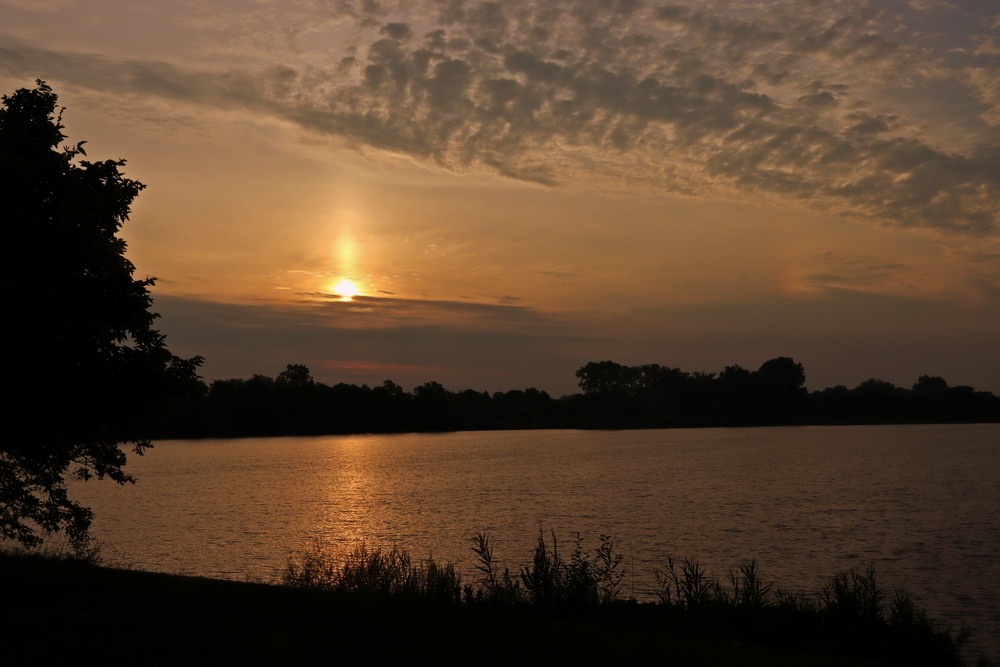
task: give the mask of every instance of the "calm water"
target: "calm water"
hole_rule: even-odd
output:
[[[616,431],[534,431],[159,442],[144,458],[133,457],[129,468],[140,481],[133,488],[93,482],[79,486],[75,493],[96,511],[95,534],[105,545],[105,555],[142,569],[237,579],[277,579],[290,552],[320,542],[342,551],[361,543],[401,546],[415,556],[455,562],[466,580],[474,579],[471,537],[478,530],[492,535],[496,555],[514,570],[528,560],[539,530],[554,531],[567,551],[578,531],[590,550],[602,533],[612,535],[629,568],[626,590],[641,599],[651,597],[651,568],[663,565],[667,554],[695,557],[721,580],[744,559],[755,558],[763,578],[786,590],[816,592],[830,575],[873,562],[885,588],[905,587],[934,618],[957,624],[964,619],[978,631],[974,648],[1000,658],[1000,425],[961,425]]]

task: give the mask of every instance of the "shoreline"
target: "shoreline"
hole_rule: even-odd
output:
[[[887,663],[737,642],[708,632],[676,634],[661,626],[638,627],[542,614],[528,610],[446,605],[427,600],[304,590],[269,584],[230,581],[110,568],[76,561],[33,555],[0,554],[0,585],[11,613],[1,632],[6,656],[14,664],[28,661],[38,664],[95,659],[104,664],[320,664],[328,662],[351,664],[510,664],[642,664],[653,659],[688,665],[814,665],[870,667]]]

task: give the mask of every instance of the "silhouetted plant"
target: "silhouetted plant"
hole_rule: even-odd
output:
[[[394,546],[386,551],[380,548],[370,549],[363,543],[347,553],[342,562],[332,557],[329,551],[320,545],[316,545],[311,550],[295,553],[289,559],[281,581],[285,585],[301,588],[384,595],[411,595],[458,603],[462,598],[461,578],[450,563],[441,566],[431,558],[415,564],[407,552]]]
[[[596,606],[599,600],[598,589],[598,576],[591,562],[584,554],[582,535],[577,533],[573,552],[568,563],[563,564],[559,573],[558,603],[572,607],[581,608]],[[553,545],[556,540],[553,534]]]
[[[755,560],[747,560],[742,562],[738,573],[730,571],[729,580],[733,588],[733,603],[738,607],[755,610],[770,606],[771,602],[770,597],[771,584],[763,584],[757,573]]]
[[[548,547],[540,529],[531,564],[521,570],[521,578],[531,603],[536,606],[547,608],[555,607],[581,609],[595,607],[600,601],[600,589],[602,578],[599,556],[593,561],[585,555],[582,537],[577,533],[573,551],[568,561],[560,557],[556,535],[552,532],[552,547]],[[615,554],[608,552],[609,563],[617,567]],[[606,573],[612,582],[616,575],[612,568]]]
[[[834,640],[842,644],[850,643],[868,645],[874,642],[884,624],[882,616],[882,593],[877,587],[873,565],[869,564],[862,573],[852,571],[836,575],[824,586],[819,595],[821,613],[825,625],[834,636]]]
[[[531,565],[521,570],[521,578],[531,602],[534,606],[545,607],[553,606],[556,602],[556,592],[559,585],[559,572],[561,565],[558,553],[558,543],[553,531],[552,536],[553,540],[551,550],[546,546],[543,533],[539,529],[539,535],[533,554]]]
[[[622,582],[626,574],[625,568],[621,566],[625,558],[622,554],[614,553],[614,541],[610,535],[602,534],[599,537],[600,544],[596,551],[595,557],[595,576],[597,584],[599,603],[609,603],[618,599]]]
[[[366,592],[382,594],[409,592],[414,588],[414,574],[409,554],[394,546],[387,553],[379,549],[370,550],[363,544],[347,555],[347,559],[340,569],[338,589],[350,592]]]
[[[441,566],[432,558],[428,558],[425,562],[421,563],[417,569],[415,593],[421,594],[425,597],[443,602],[459,602],[462,598],[462,584],[460,575],[456,571],[453,564],[449,562]]]
[[[907,595],[896,592],[887,619],[884,608],[884,593],[877,585],[874,566],[870,564],[862,572],[852,571],[835,575],[815,596],[779,591],[771,593],[772,585],[760,582],[755,561],[743,561],[739,573],[731,572],[729,576],[732,592],[728,594],[719,583],[710,578],[696,560],[668,557],[665,568],[652,570],[657,584],[656,595],[661,607],[682,614],[677,618],[722,628],[760,642],[797,645],[832,652],[845,653],[918,665],[961,665],[961,649],[970,634],[966,627],[954,634],[949,627],[936,627]]]
[[[679,607],[688,610],[697,610],[709,602],[722,598],[722,589],[718,582],[710,579],[698,561],[686,557],[678,559],[668,555],[666,569],[653,568],[653,574],[657,585],[656,594],[662,604]]]
[[[668,557],[665,569],[653,569],[658,603],[636,603],[626,609],[665,614],[679,628],[700,628],[757,642],[854,655],[915,665],[961,665],[961,648],[968,636],[967,627],[954,634],[949,627],[937,627],[905,594],[896,592],[886,614],[883,591],[877,587],[874,566],[833,576],[818,594],[787,593],[761,582],[754,559],[742,562],[738,572],[730,572],[728,589],[712,578],[696,559]],[[414,596],[453,603],[529,606],[543,611],[588,614],[615,603],[624,573],[610,537],[602,534],[599,547],[588,558],[578,533],[571,557],[562,558],[554,531],[549,546],[541,529],[529,564],[520,569],[520,581],[515,581],[506,567],[501,571],[490,540],[484,532],[473,535],[473,551],[477,556],[478,588],[462,582],[451,563],[440,567],[432,558],[417,563],[402,549],[370,549],[362,544],[338,561],[320,546],[291,556],[282,580],[285,585],[324,590]]]
[[[476,567],[482,574],[480,581],[483,589],[474,593],[470,590],[465,597],[470,600],[481,601],[486,600],[490,602],[505,605],[518,604],[522,602],[522,590],[519,583],[515,581],[506,567],[500,573],[498,564],[494,557],[492,545],[489,538],[485,533],[477,532],[473,538],[474,545],[473,549],[478,561]]]
[[[921,659],[929,665],[936,661],[957,663],[961,657],[961,651],[971,634],[970,628],[963,625],[955,634],[949,626],[939,627],[927,617],[926,612],[916,607],[915,603],[909,595],[900,591],[895,591],[891,606],[888,624],[893,634],[895,653],[902,659],[913,664],[920,664]],[[976,664],[984,665],[988,663],[983,659]]]
[[[481,582],[486,589],[492,593],[497,586],[499,578],[497,571],[497,565],[494,558],[493,549],[489,538],[485,533],[477,532],[473,538],[474,543],[473,550],[477,557],[478,561],[476,567],[482,574]]]
[[[290,555],[281,579],[283,584],[291,587],[322,590],[333,590],[337,588],[340,568],[336,561],[330,557],[329,553],[317,543],[312,549],[296,552]]]
[[[954,634],[950,627],[937,628],[904,592],[895,591],[887,619],[884,609],[884,592],[877,586],[874,565],[869,563],[862,572],[852,571],[834,576],[820,592],[818,609],[825,632],[834,645],[847,652],[889,659],[904,660],[911,664],[960,664],[961,650],[969,635],[969,629],[964,627]]]

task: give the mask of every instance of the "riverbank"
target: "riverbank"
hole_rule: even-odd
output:
[[[668,627],[634,627],[550,616],[521,610],[445,605],[426,600],[344,594],[107,568],[69,560],[0,554],[0,581],[6,617],[0,627],[0,639],[7,664],[64,664],[68,662],[159,665],[282,664],[466,664],[489,665],[528,664],[641,664],[652,662],[683,665],[785,665],[874,666],[882,663],[755,646],[708,633],[673,634]]]

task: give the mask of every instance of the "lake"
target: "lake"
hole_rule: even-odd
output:
[[[466,581],[475,579],[471,536],[479,530],[491,536],[496,556],[513,571],[529,560],[540,529],[550,541],[552,530],[568,556],[578,532],[588,550],[596,548],[600,534],[610,534],[628,569],[624,592],[645,600],[652,598],[652,567],[663,567],[668,555],[693,557],[721,581],[745,559],[756,559],[762,578],[787,591],[817,592],[832,575],[873,563],[883,588],[906,588],[931,617],[957,625],[964,620],[977,631],[972,648],[1000,660],[1000,425],[911,425],[613,431],[540,430],[158,442],[144,457],[131,456],[129,468],[139,483],[124,488],[104,481],[73,485],[74,495],[96,510],[94,530],[109,560],[141,569],[233,579],[277,580],[290,552],[321,543],[340,553],[360,544],[400,546],[414,557],[454,562]]]

